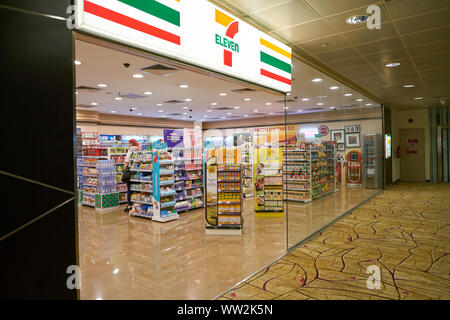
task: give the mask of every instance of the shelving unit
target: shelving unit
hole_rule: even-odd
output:
[[[287,149],[283,151],[284,172],[283,173],[284,183],[283,187],[285,196],[284,199],[291,201],[309,202],[328,193],[336,191],[336,151],[335,144],[329,143],[316,144],[306,143],[299,143],[301,144],[287,146]]]
[[[78,161],[78,166],[83,169],[81,170],[82,178],[82,186],[81,184],[82,191],[80,194],[80,200],[82,205],[88,206],[95,207],[95,196],[98,192],[99,172],[97,164],[101,160],[108,160],[107,152],[107,148],[100,147],[92,143],[91,139],[89,137],[87,145],[83,145],[82,154]],[[94,135],[92,132],[89,136]],[[84,143],[84,136],[83,141]]]
[[[178,213],[185,212],[195,209],[202,208],[204,205],[203,178],[202,149],[200,148],[178,147],[180,148],[170,148],[169,150],[174,160],[174,189],[176,192],[175,200],[176,202],[175,209]]]
[[[242,233],[243,222],[242,212],[243,214],[242,191],[242,171],[240,165],[232,164],[214,164],[208,166],[208,177],[207,175],[208,184],[206,198],[208,200],[205,211],[206,222],[206,234],[239,235]]]
[[[117,180],[117,186],[119,194],[119,203],[127,203],[126,195],[127,197],[127,188],[126,184],[121,181],[124,167],[125,159],[128,149],[127,147],[108,147],[108,159],[113,160],[116,166]]]
[[[176,196],[176,192],[174,188],[175,181],[173,156],[169,153],[166,142],[162,141],[157,141],[152,144],[153,154],[153,160],[152,164],[153,168],[153,212],[152,221],[166,222],[180,218],[179,217],[178,212],[174,209],[176,205],[175,196]]]
[[[131,216],[135,216],[147,218],[152,218],[153,214],[152,198],[153,190],[152,163],[152,151],[133,151],[130,159],[131,183],[130,187],[132,192],[131,196],[131,200],[133,204],[129,214]]]
[[[243,196],[247,198],[254,196],[253,173],[253,156],[252,137],[249,133],[249,135],[244,136],[244,143],[240,146],[241,152],[241,157],[242,163],[241,161],[242,175],[242,182]]]
[[[278,217],[283,216],[284,209],[283,194],[282,156],[281,149],[277,148],[268,148],[264,147],[255,150],[255,167],[254,171],[255,175],[255,208],[256,216],[263,216]]]

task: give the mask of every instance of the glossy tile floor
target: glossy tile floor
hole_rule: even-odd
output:
[[[80,299],[213,299],[274,261],[286,253],[286,218],[255,218],[253,212],[253,198],[245,200],[244,227],[242,236],[227,236],[205,235],[204,224],[204,211],[201,209],[181,214],[180,219],[163,224],[140,218],[130,217],[121,210],[100,213],[89,207],[79,207],[79,256],[81,271]],[[360,188],[344,188],[340,191],[323,197],[307,204],[289,202],[289,238],[292,245],[320,228],[377,191]]]
[[[398,183],[355,210],[282,258],[223,295],[220,299],[382,299],[450,299],[450,184],[414,183]],[[369,289],[367,285],[368,276],[367,267],[375,264],[381,270],[381,288]]]

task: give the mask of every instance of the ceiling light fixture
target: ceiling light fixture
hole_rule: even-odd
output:
[[[352,24],[352,25],[364,23],[368,18],[368,16],[362,15],[356,15],[346,18],[345,20],[347,24]]]
[[[332,86],[328,89],[332,90],[336,90],[340,88],[337,86]]]
[[[163,113],[165,111],[163,110],[158,110],[159,113]]]
[[[373,104],[369,103],[364,104],[367,106],[371,106]]]
[[[360,98],[355,100],[358,102],[361,102],[365,100]]]
[[[275,113],[271,112],[270,111],[269,115],[273,115]]]
[[[96,86],[104,88],[108,87],[108,85],[101,83]]]
[[[240,109],[240,107],[238,106],[234,106],[234,109]]]
[[[91,102],[92,107],[93,106],[97,106],[99,104],[96,102]]]
[[[305,102],[311,100],[308,98],[304,98],[301,100]]]
[[[230,112],[225,113],[228,115],[229,115],[233,114]]]
[[[331,109],[335,109],[335,107],[328,107]]]
[[[185,112],[184,111],[183,115],[187,115],[189,113]]]
[[[113,113],[117,113],[117,111],[113,110],[109,112]]]
[[[207,112],[212,112],[212,110],[208,109]]]
[[[144,115],[141,113],[137,113],[137,115]]]
[[[396,62],[391,62],[393,63],[389,63],[385,65],[386,67],[391,68],[396,67],[400,65],[400,63]]]
[[[124,99],[121,97],[115,97],[115,100],[119,101]]]
[[[417,97],[413,99],[417,100],[422,100],[424,98],[422,97]]]
[[[80,92],[75,92],[76,95],[80,94],[78,93]]]
[[[248,115],[243,115],[244,117],[248,117]]]
[[[320,102],[316,104],[319,106],[323,106],[325,104],[321,102]]]
[[[297,110],[298,112],[302,112],[304,110]]]
[[[189,102],[193,101],[192,100],[191,98],[187,98],[185,99],[184,100],[184,101]]]
[[[202,116],[206,118],[209,116],[207,115]]]
[[[81,65],[81,62],[77,60],[75,60],[74,63],[76,65]]]
[[[210,104],[214,106],[218,104],[214,102]]]
[[[184,106],[183,109],[185,109],[185,110],[189,108],[190,107]]]
[[[141,74],[134,74],[133,76],[134,78],[138,78],[139,79],[145,77]]]
[[[267,101],[266,105],[272,105],[272,103],[268,102]]]
[[[163,104],[162,103],[158,103],[157,106],[162,106]]]
[[[285,94],[288,96],[290,96],[292,94],[289,92]]]
[[[346,93],[348,94],[344,94],[344,96],[349,97],[353,95],[350,93]]]
[[[218,95],[223,96],[227,96],[227,93],[221,93]]]
[[[178,86],[181,88],[186,88],[190,87],[186,84],[182,84]]]
[[[290,108],[289,107],[287,106],[282,109],[286,110]]]
[[[251,98],[245,98],[244,101],[251,101]]]
[[[152,92],[148,91],[144,92],[145,95],[152,95]]]
[[[259,110],[255,109],[254,108],[253,112],[259,112]]]
[[[407,88],[411,88],[416,86],[413,84],[407,84],[402,87]]]
[[[313,82],[317,82],[315,83],[320,82],[323,80],[320,78],[316,78],[311,81]]]
[[[139,108],[135,107],[131,107],[130,109],[133,110],[137,110]]]

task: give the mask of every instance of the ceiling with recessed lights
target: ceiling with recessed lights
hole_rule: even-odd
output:
[[[82,41],[76,40],[76,84],[76,101],[77,109],[124,115],[197,121],[219,121],[284,114],[285,111],[293,114],[339,110],[348,108],[373,107],[376,103],[298,60],[293,59],[293,85],[292,94],[286,96],[286,110],[284,102],[284,96],[272,94],[264,91],[254,91],[239,84],[187,70],[178,69],[172,66],[162,64],[145,58]]]
[[[351,83],[358,85],[389,107],[401,109],[440,106],[440,101],[450,101],[450,1],[445,0],[287,0],[214,0],[245,20],[255,23],[270,34],[292,47],[294,53],[313,64],[321,66],[333,73],[337,73]],[[366,15],[367,6],[375,4],[381,8],[381,30],[369,30],[364,22],[352,24],[345,21],[353,16],[356,23],[359,17]],[[385,67],[391,63],[401,63],[395,67]]]

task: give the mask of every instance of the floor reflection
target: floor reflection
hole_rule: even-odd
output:
[[[129,217],[121,210],[100,213],[89,207],[79,207],[79,256],[81,271],[81,299],[211,299],[219,295],[286,253],[286,218],[255,218],[253,211],[253,199],[245,199],[244,228],[242,236],[227,236],[205,235],[204,224],[204,213],[201,209],[181,214],[179,220],[163,224],[140,218]],[[377,191],[358,188],[348,188],[316,200],[308,204],[293,203],[289,202],[288,244],[292,246]]]

